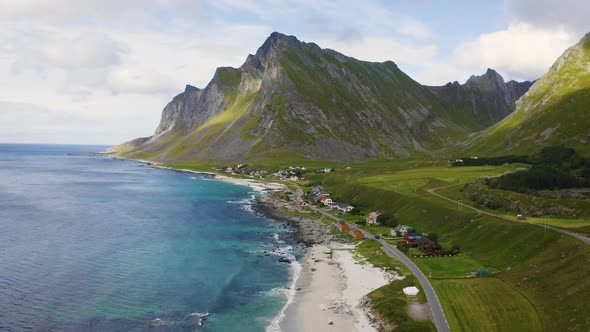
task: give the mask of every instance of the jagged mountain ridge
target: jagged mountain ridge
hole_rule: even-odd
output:
[[[494,70],[488,68],[485,74],[478,76],[472,76],[462,85],[456,81],[439,87],[431,86],[430,88],[438,97],[442,99],[446,107],[453,110],[460,117],[466,113],[471,113],[471,117],[463,117],[475,121],[471,123],[465,123],[471,128],[475,130],[480,130],[488,127],[496,123],[504,118],[514,111],[515,107],[515,103],[522,95],[528,91],[533,82],[528,81],[522,82],[511,81],[507,82]]]
[[[499,155],[512,154],[529,154],[539,150],[544,146],[551,145],[560,145],[574,148],[583,155],[590,156],[590,34],[589,32],[575,45],[567,49],[556,61],[544,76],[537,80],[528,91],[516,103],[516,110],[503,120],[491,127],[470,137],[466,140],[459,143],[460,151],[471,154]]]
[[[214,163],[286,156],[290,158],[347,161],[360,161],[370,159],[395,159],[440,148],[472,132],[478,121],[474,118],[480,109],[479,101],[475,102],[476,111],[457,112],[456,107],[440,96],[440,89],[420,85],[400,70],[394,62],[374,63],[356,60],[329,49],[322,49],[315,44],[302,42],[291,36],[273,33],[254,55],[249,55],[241,68],[219,67],[211,81],[203,90],[189,86],[165,107],[160,123],[152,137],[135,140],[113,148],[112,151],[124,156],[158,161]],[[495,85],[486,90],[479,87],[482,94],[497,93]],[[473,78],[472,83],[483,86],[478,78]],[[512,91],[505,83],[500,89]]]

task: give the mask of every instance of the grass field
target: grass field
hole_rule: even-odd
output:
[[[590,202],[579,202],[579,199],[564,199],[560,200],[535,197],[518,193],[509,193],[525,205],[526,201],[531,199],[547,201],[549,205],[554,204],[562,204],[567,207],[577,208],[583,213],[576,218],[570,217],[565,217],[561,218],[557,217],[533,217],[527,216],[523,222],[539,224],[546,224],[552,226],[563,228],[571,228],[573,229],[590,226]],[[440,189],[436,191],[439,194],[455,200],[461,200],[464,205],[475,206],[475,203],[471,201],[460,191],[462,187],[461,185]],[[511,214],[504,210],[500,209],[490,209],[483,206],[477,206],[479,209],[518,221],[515,217],[514,213]]]
[[[469,276],[474,271],[478,269],[487,269],[493,272],[498,271],[494,268],[485,266],[476,260],[466,255],[463,254],[459,256],[445,257],[427,257],[414,259],[414,261],[423,272],[423,273],[431,278],[461,278]]]
[[[482,278],[433,280],[432,284],[442,302],[451,330],[455,332],[464,331],[513,331],[517,332],[536,331],[543,331],[542,321],[534,306],[524,297],[503,281],[493,277]]]
[[[445,246],[458,245],[462,250],[462,256],[446,261],[414,259],[427,273],[433,272],[433,281],[444,281],[446,277],[461,277],[473,269],[483,267],[496,271],[494,285],[484,290],[488,296],[509,299],[520,299],[540,313],[546,330],[559,330],[564,326],[573,331],[587,331],[590,327],[590,317],[584,313],[590,312],[590,247],[568,236],[533,225],[506,221],[477,213],[456,204],[428,194],[425,189],[438,187],[457,181],[464,183],[480,176],[497,175],[508,170],[504,168],[468,167],[453,168],[419,163],[397,163],[388,168],[381,165],[374,168],[366,167],[324,175],[310,175],[312,181],[320,182],[332,193],[351,204],[362,208],[363,213],[373,210],[381,210],[396,217],[399,223],[408,224],[422,232],[438,234],[440,242]],[[450,312],[449,304],[457,300],[443,295],[441,299],[447,315],[459,315],[459,319],[482,325],[482,329],[474,328],[470,330],[493,330],[492,321],[502,316],[502,327],[511,326],[520,327],[523,321],[520,316],[528,317],[526,313],[514,314],[504,311],[507,304],[475,296],[470,298],[470,306],[480,306],[482,310]],[[483,313],[492,319],[487,321],[479,316]]]

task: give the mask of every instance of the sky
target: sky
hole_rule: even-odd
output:
[[[488,68],[496,69],[506,80],[533,80],[543,75],[559,55],[590,31],[590,0],[512,0],[498,1],[454,0],[340,1],[296,0],[290,1],[269,0],[0,0],[0,143],[115,144],[152,134],[158,124],[163,107],[188,84],[205,87],[218,66],[239,67],[264,41],[275,30],[362,60],[383,62],[391,59],[405,72],[422,84],[442,85],[450,81],[463,82],[472,75],[480,75]]]

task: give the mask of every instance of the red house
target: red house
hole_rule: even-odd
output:
[[[423,234],[419,233],[406,233],[404,237],[405,242],[408,244],[413,244],[420,240],[423,236]]]

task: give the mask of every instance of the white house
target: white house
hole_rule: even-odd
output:
[[[334,203],[330,197],[325,197],[321,199],[320,202],[325,205],[332,205]]]
[[[370,225],[379,225],[379,223],[377,220],[380,214],[381,213],[375,212],[371,212],[367,218],[366,219],[366,223]]]
[[[390,232],[392,236],[396,237],[405,236],[406,233],[408,233],[408,231],[412,229],[412,227],[407,225],[400,224],[400,225],[395,226]]]
[[[338,210],[343,213],[346,213],[351,211],[355,208],[354,207],[348,204],[344,203],[338,203],[337,206]]]

